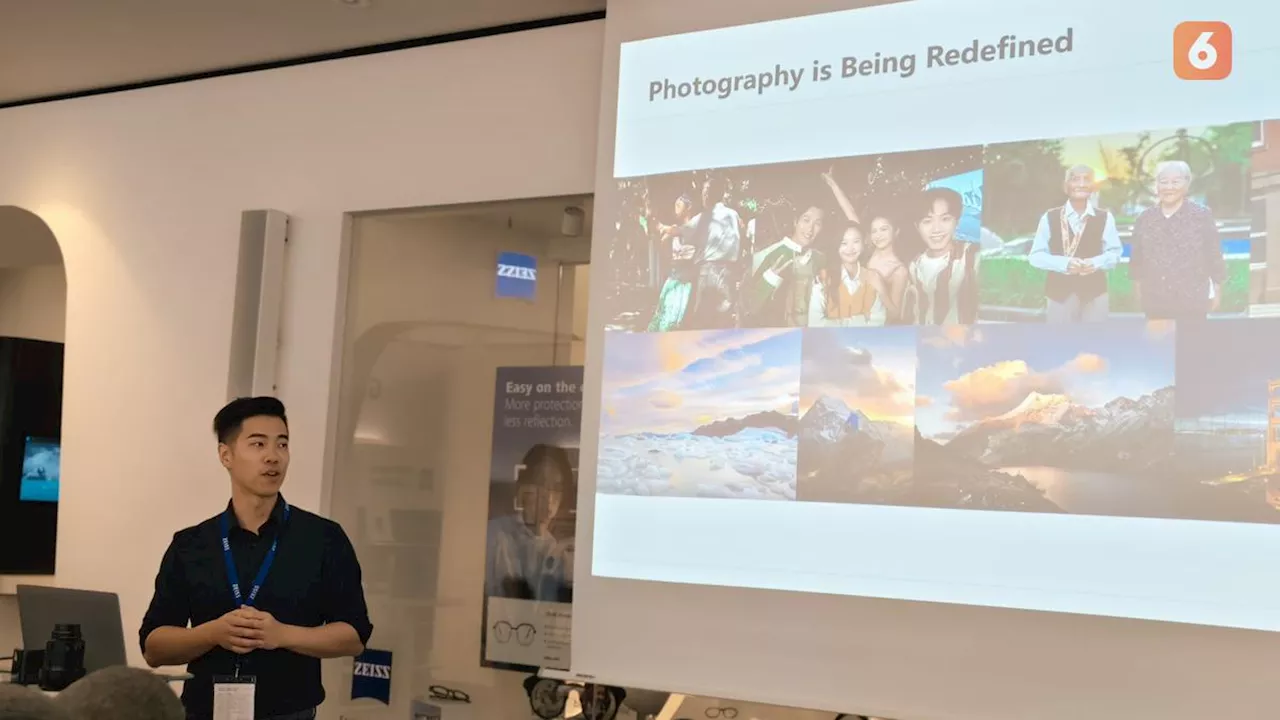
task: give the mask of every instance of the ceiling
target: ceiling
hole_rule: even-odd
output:
[[[599,11],[605,8],[605,0],[8,0],[2,5],[3,20],[0,24],[0,104],[339,51],[347,49]]]

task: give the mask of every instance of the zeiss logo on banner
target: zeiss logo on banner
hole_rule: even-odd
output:
[[[537,263],[534,257],[518,253],[504,252],[498,255],[496,275],[496,294],[498,298],[513,298],[531,300],[535,298],[537,279]]]
[[[391,677],[391,667],[388,665],[383,665],[365,662],[357,662],[354,671],[355,676],[360,677],[389,680]]]
[[[392,655],[391,651],[375,650],[367,650],[355,659],[352,681],[352,699],[368,698],[390,705],[392,670]]]

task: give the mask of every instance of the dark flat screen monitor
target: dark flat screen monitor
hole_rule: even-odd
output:
[[[55,439],[28,436],[25,440],[19,494],[20,501],[29,502],[57,502],[59,495],[60,473],[60,442]]]
[[[63,360],[63,344],[19,338],[0,337],[0,574],[47,575],[55,571],[57,521],[61,485],[60,455]]]

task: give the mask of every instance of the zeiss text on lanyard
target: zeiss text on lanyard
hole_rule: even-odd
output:
[[[224,512],[220,522],[221,530],[221,540],[228,577],[237,608],[253,605],[270,570],[277,552],[280,531],[277,531],[275,538],[255,577],[247,598],[243,597],[239,582],[239,577],[230,546],[229,536],[230,526],[230,508]],[[290,512],[289,506],[286,502],[283,507],[283,519],[287,522]]]

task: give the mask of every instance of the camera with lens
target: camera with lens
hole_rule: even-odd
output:
[[[39,674],[39,686],[44,691],[61,691],[86,675],[84,662],[85,658],[85,645],[79,624],[56,624],[45,649],[44,661]]]

